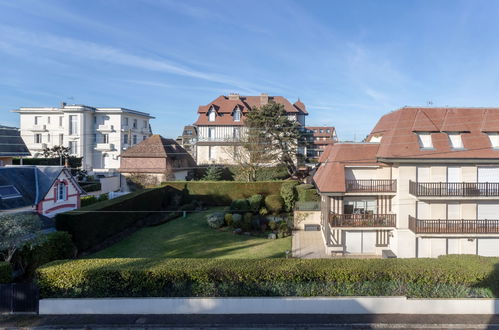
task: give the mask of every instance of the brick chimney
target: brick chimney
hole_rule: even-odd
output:
[[[238,93],[230,93],[228,98],[230,99],[228,100],[239,100],[240,96]]]
[[[263,105],[267,104],[269,100],[268,94],[266,93],[261,93],[260,98],[260,104]]]

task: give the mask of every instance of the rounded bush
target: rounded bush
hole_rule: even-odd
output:
[[[248,211],[250,208],[248,201],[245,199],[235,199],[231,204],[231,210],[236,211]]]
[[[242,224],[242,215],[240,214],[233,214],[232,217],[233,223],[233,227],[236,228],[241,228]]]
[[[252,196],[248,199],[248,200],[250,208],[251,211],[256,213],[257,212],[258,212],[261,206],[263,200],[263,196],[260,194],[256,194]]]
[[[248,212],[244,214],[241,228],[246,231],[252,230],[251,229],[252,225],[252,221],[253,215],[251,212]]]
[[[284,204],[284,202],[281,196],[277,195],[270,195],[265,198],[265,205],[268,210],[274,214],[278,214],[282,211]]]
[[[224,224],[224,214],[220,212],[215,212],[217,213],[213,213],[207,216],[207,222],[210,227],[216,229],[222,227]]]
[[[225,223],[228,226],[232,226],[233,222],[233,214],[231,213],[226,213],[224,217]]]

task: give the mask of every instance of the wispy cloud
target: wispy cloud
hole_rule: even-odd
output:
[[[173,74],[218,83],[235,87],[245,92],[252,93],[257,92],[253,88],[242,82],[220,74],[200,71],[183,65],[166,60],[137,55],[117,48],[96,43],[48,34],[38,34],[0,25],[0,34],[6,35],[11,43],[9,44],[4,41],[4,49],[8,46],[16,47],[16,44],[23,43],[32,47],[36,47],[50,50],[56,52],[87,59],[138,68],[153,71]]]

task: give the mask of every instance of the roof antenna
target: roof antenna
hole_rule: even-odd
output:
[[[428,102],[427,100],[427,105],[429,106],[433,105],[433,101],[429,100]]]

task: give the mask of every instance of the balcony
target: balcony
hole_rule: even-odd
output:
[[[329,223],[331,227],[396,227],[396,214],[335,214],[331,213],[329,217]]]
[[[110,151],[114,150],[114,144],[108,143],[97,143],[95,149],[95,150],[102,151]]]
[[[419,197],[493,197],[499,197],[499,183],[492,183],[488,182],[480,183],[470,183],[462,182],[456,183],[436,182],[422,183],[410,181],[409,192],[413,195]]]
[[[372,179],[368,180],[346,180],[346,192],[359,193],[369,192],[372,193],[387,193],[396,192],[396,180],[382,179]]]
[[[32,131],[39,132],[43,132],[47,131],[46,125],[33,125],[30,130]]]
[[[113,132],[114,130],[114,125],[98,125],[96,130],[100,132]]]
[[[45,143],[35,143],[30,145],[29,144],[29,149],[36,150],[42,150],[46,148],[47,148],[47,144]]]
[[[433,220],[425,219],[417,219],[409,215],[409,229],[417,234],[499,234],[499,220],[494,219],[478,220],[450,219],[452,220],[440,219]]]

